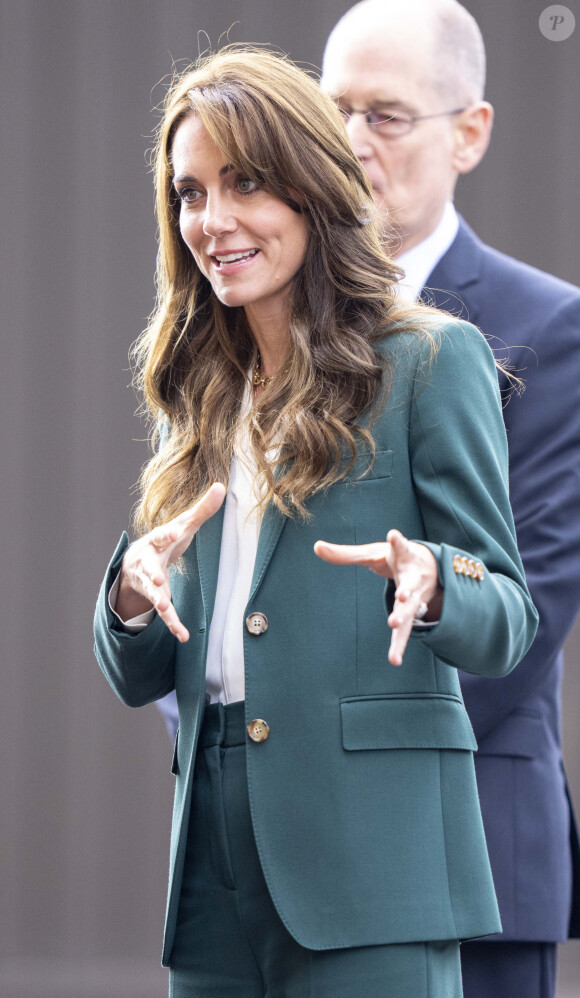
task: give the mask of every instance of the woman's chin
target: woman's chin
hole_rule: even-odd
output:
[[[252,302],[252,296],[243,293],[240,289],[226,288],[221,288],[217,289],[214,287],[214,293],[222,305],[229,307],[242,307]]]

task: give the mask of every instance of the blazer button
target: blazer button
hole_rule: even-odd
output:
[[[269,736],[269,725],[262,719],[254,719],[248,724],[247,728],[248,734],[251,740],[258,743],[266,740]]]
[[[454,572],[459,575],[464,574],[464,569],[463,560],[459,554],[456,554],[453,558],[452,564]]]
[[[258,636],[267,631],[269,625],[267,617],[262,612],[256,612],[251,614],[247,617],[245,622],[247,630],[250,634]]]

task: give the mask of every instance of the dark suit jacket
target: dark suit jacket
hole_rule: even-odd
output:
[[[559,941],[580,933],[580,868],[577,841],[562,763],[560,700],[563,661],[561,649],[580,605],[580,289],[490,249],[461,221],[457,237],[428,280],[423,298],[480,326],[499,359],[506,358],[527,383],[522,396],[513,393],[503,411],[508,438],[510,466],[510,494],[520,550],[530,591],[541,616],[537,638],[516,671],[497,682],[475,675],[461,675],[462,690],[479,745],[476,767],[486,833],[502,919],[504,939]],[[500,386],[506,389],[506,378],[500,375]]]
[[[271,726],[268,741],[247,744],[248,790],[257,849],[272,899],[290,932],[304,947],[318,949],[477,936],[500,930],[479,810],[472,755],[476,743],[460,695],[457,666],[491,677],[503,675],[522,657],[534,637],[537,620],[524,580],[507,493],[507,452],[494,360],[481,334],[465,323],[444,321],[436,359],[422,337],[401,332],[381,341],[395,374],[387,405],[371,428],[378,452],[370,473],[364,450],[348,477],[309,499],[310,520],[288,520],[270,505],[263,519],[250,595],[245,614],[264,612],[270,625],[262,635],[243,632],[247,721],[262,717]],[[97,606],[95,633],[98,661],[120,698],[136,707],[176,689],[181,719],[174,768],[177,777],[164,960],[170,961],[184,860],[196,743],[204,704],[206,654],[220,559],[223,508],[198,531],[185,557],[185,572],[173,574],[172,596],[191,638],[181,646],[158,617],[136,636],[118,629],[108,605],[108,591],[126,548],[126,537],[113,557]],[[443,613],[435,628],[413,634],[401,669],[387,662],[389,638],[381,580],[366,569],[328,565],[315,557],[312,544],[320,537],[343,543],[364,543],[382,537],[392,526],[432,547],[444,589]],[[481,573],[462,571],[470,558],[482,562]]]

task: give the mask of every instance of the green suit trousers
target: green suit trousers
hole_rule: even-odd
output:
[[[247,789],[244,703],[226,705],[216,704],[206,708],[197,751],[184,872],[170,972],[170,998],[390,998],[462,998],[458,941],[415,943],[313,951],[300,946],[285,928],[272,902],[264,877],[254,839]]]

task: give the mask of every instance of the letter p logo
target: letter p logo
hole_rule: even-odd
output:
[[[561,5],[551,5],[543,10],[539,19],[539,28],[544,37],[552,41],[561,41],[565,40],[571,36],[575,29],[575,18],[573,12],[565,6]]]

